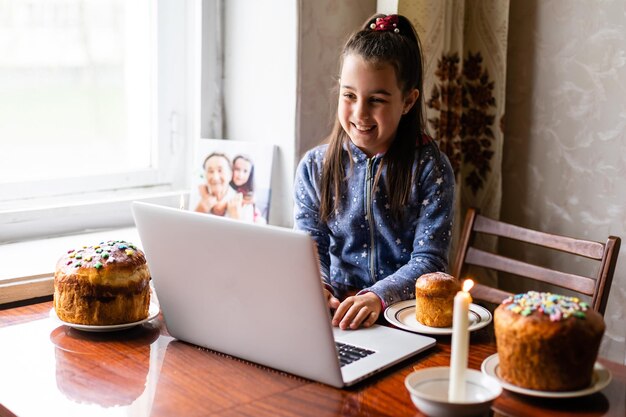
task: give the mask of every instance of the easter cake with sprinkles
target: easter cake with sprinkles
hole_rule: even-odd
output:
[[[135,322],[147,318],[150,301],[150,275],[144,253],[133,244],[125,241],[118,240],[102,242],[100,244],[67,251],[57,262],[54,278],[54,308],[58,317],[65,322],[86,325],[111,325]]]
[[[583,301],[576,297],[571,297],[544,292],[531,291],[506,298],[494,311],[494,325],[499,361],[499,376],[504,380],[514,385],[525,388],[544,391],[574,391],[586,388],[591,385],[594,366],[605,327],[602,316]]]

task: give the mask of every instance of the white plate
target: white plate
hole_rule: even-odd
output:
[[[528,389],[511,384],[500,378],[499,373],[499,358],[497,353],[490,356],[484,360],[481,366],[482,372],[497,379],[505,390],[536,397],[553,398],[569,398],[586,396],[597,392],[606,387],[610,382],[612,378],[610,371],[598,362],[595,363],[593,373],[591,386],[575,391],[544,391]]]
[[[151,302],[149,308],[148,317],[142,320],[130,323],[126,323],[113,325],[88,325],[66,322],[58,318],[53,307],[50,312],[50,317],[69,327],[71,327],[78,330],[90,332],[107,332],[125,330],[149,321],[157,317],[160,311],[159,303]]]
[[[390,323],[402,329],[417,333],[433,335],[452,335],[452,327],[446,327],[440,328],[427,326],[420,323],[416,320],[415,313],[415,299],[395,303],[385,310],[384,315],[385,319]],[[469,307],[469,331],[474,331],[484,327],[490,323],[492,319],[491,313],[483,307],[472,303]]]

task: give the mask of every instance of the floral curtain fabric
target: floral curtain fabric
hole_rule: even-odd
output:
[[[495,218],[499,217],[501,198],[501,168],[505,106],[506,66],[509,8],[509,0],[398,0],[397,12],[410,18],[417,30],[421,40],[425,62],[425,81],[423,99],[425,103],[429,132],[439,141],[441,150],[447,154],[456,173],[457,191],[455,230],[457,241],[467,208],[471,206],[479,208],[482,213]],[[495,277],[484,277],[481,281],[494,281]],[[495,242],[483,242],[487,246],[495,246]],[[453,242],[451,258],[455,256],[455,246]]]

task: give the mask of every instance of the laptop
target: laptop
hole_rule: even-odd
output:
[[[349,386],[437,344],[434,338],[380,325],[354,330],[342,330],[331,325],[331,315],[323,295],[316,246],[311,237],[305,232],[269,225],[258,225],[216,216],[144,203],[134,202],[131,208],[168,332],[177,339],[295,375],[337,387]]]

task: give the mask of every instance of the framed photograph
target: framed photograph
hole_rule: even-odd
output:
[[[244,141],[216,139],[200,139],[194,161],[189,202],[189,210],[227,217],[254,223],[267,224],[269,219],[271,188],[271,177],[275,146]]]

